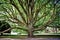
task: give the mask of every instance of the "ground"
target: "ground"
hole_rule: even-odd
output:
[[[8,38],[0,38],[0,40],[60,40],[60,38],[30,38],[20,39]]]

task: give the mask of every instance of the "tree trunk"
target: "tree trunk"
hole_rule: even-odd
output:
[[[55,33],[57,33],[57,28],[55,28]]]
[[[1,36],[3,36],[3,33],[1,33]]]
[[[33,34],[34,33],[30,30],[28,33],[28,37],[32,38],[33,36],[34,38]]]
[[[32,38],[33,36],[33,26],[34,25],[30,24],[28,26],[29,30],[28,28],[28,37]]]

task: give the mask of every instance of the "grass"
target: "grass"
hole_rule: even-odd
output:
[[[34,38],[60,38],[60,33],[56,33],[58,34],[54,33],[53,34],[51,33],[45,33],[43,34],[36,34],[35,33]],[[4,36],[0,36],[0,38],[27,38],[29,36],[25,35],[15,35],[7,34],[2,35]]]
[[[0,38],[27,38],[27,35],[2,35],[4,36],[0,36]],[[34,38],[60,38],[60,35],[35,35]]]

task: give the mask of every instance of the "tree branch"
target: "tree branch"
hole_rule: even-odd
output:
[[[27,12],[23,5],[23,4],[22,0],[18,0],[18,1],[22,8],[26,15],[27,15]],[[24,5],[25,5],[25,4],[24,3]]]
[[[19,27],[14,27],[11,29],[20,29],[26,31],[28,31],[28,29]]]
[[[8,31],[12,29],[10,28],[8,28],[8,29],[1,32],[0,33],[3,33]]]
[[[45,12],[42,16],[34,21],[33,25],[37,22],[44,17],[48,15],[49,14],[45,14]]]
[[[55,17],[56,13],[55,11],[56,11],[54,7],[53,12],[50,18],[46,23],[39,27],[34,29],[34,31],[44,29],[51,23],[52,23],[56,16]],[[52,18],[52,19],[51,20],[51,18]]]
[[[7,8],[3,7],[2,7],[5,11],[6,12],[7,12],[9,16],[12,18],[12,16],[9,12],[9,10]],[[7,13],[5,13],[5,14],[6,14]],[[7,11],[7,10],[8,10],[8,11]]]
[[[24,23],[15,17],[13,15],[13,18],[9,12],[8,12],[6,8],[4,8],[6,12],[10,15],[10,18],[17,21],[18,22],[11,21],[7,15],[6,15],[9,20],[10,21],[14,23],[19,23],[25,25]],[[5,14],[6,14],[6,13],[5,12]]]
[[[28,15],[27,20],[27,24],[29,24],[33,22],[33,17],[32,19],[33,15],[33,11],[34,5],[34,0],[26,0],[27,2],[27,11]]]
[[[37,9],[36,9],[35,13],[36,11],[35,15],[34,20],[36,19],[42,7],[46,6],[50,1],[50,0],[47,1],[47,2],[42,5],[42,6]]]
[[[13,6],[17,9],[24,22],[25,25],[26,23],[26,21],[23,15],[23,14],[19,9],[16,4],[12,3],[12,1],[10,1]]]
[[[14,28],[9,28],[1,32],[0,33],[3,33],[8,31],[12,29],[20,29],[25,31],[29,31],[27,29],[18,27],[12,27]]]

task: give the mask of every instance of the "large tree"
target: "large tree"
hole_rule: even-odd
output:
[[[40,30],[42,30],[46,28],[51,22],[52,24],[53,19],[54,20],[56,13],[56,4],[54,4],[55,2],[55,0],[5,0],[7,1],[1,0],[0,4],[2,4],[0,6],[1,10],[0,11],[3,11],[1,12],[0,13],[2,14],[0,15],[4,15],[1,17],[7,17],[5,19],[13,23],[15,23],[19,25],[21,27],[16,27],[17,29],[21,29],[27,32],[29,37],[33,37],[33,32]],[[3,3],[3,1],[4,1],[4,2]]]

